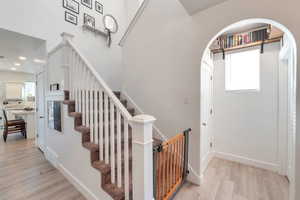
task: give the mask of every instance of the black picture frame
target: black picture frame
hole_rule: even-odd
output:
[[[79,2],[78,2],[74,0],[62,0],[63,5],[63,9],[64,8],[77,14],[79,14],[79,10],[81,9],[79,9],[80,5]]]
[[[51,129],[55,130],[59,132],[62,132],[62,102],[58,101],[49,101],[47,102],[48,112],[48,128]]]
[[[84,20],[83,21],[84,25],[86,25],[90,27],[95,28],[95,18],[86,13],[84,13]]]
[[[100,2],[96,1],[95,2],[95,9],[98,13],[103,14],[103,6]]]
[[[94,0],[81,0],[81,4],[87,7],[88,8],[92,9],[93,4],[92,1]],[[88,1],[90,2],[85,2]]]
[[[59,89],[59,84],[57,83],[53,84],[51,84],[50,87],[50,91],[58,91]],[[76,15],[76,17],[77,17],[77,16]]]
[[[75,15],[67,11],[65,11],[65,21],[75,25],[79,24],[78,23],[78,17]],[[72,16],[74,19],[73,21],[71,18]]]

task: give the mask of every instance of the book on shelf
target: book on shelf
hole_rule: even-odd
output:
[[[226,35],[220,36],[217,40],[217,42],[220,48],[223,49],[234,47],[238,46],[252,43],[260,41],[263,41],[268,39],[268,31],[266,27],[265,29],[255,30],[257,31],[247,32],[243,33]]]

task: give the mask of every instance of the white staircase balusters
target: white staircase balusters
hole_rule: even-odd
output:
[[[125,199],[128,200],[130,198],[129,193],[130,195],[129,188],[130,181],[129,172],[129,158],[130,160],[129,153],[129,137],[128,130],[129,126],[128,121],[127,119],[124,119],[124,157],[125,161],[124,172],[124,181]]]
[[[95,141],[94,128],[94,106],[93,108],[94,103],[93,90],[93,86],[94,78],[91,78],[89,84],[89,125],[91,138],[91,142],[96,143]]]
[[[98,98],[97,83],[95,79],[93,87],[94,97],[93,95],[94,99],[94,100],[93,104],[94,102],[93,108],[94,106],[94,130],[95,140],[95,144],[99,144],[99,131],[98,127],[99,129],[98,122]]]
[[[108,164],[109,164],[109,121],[108,108],[109,110],[108,104],[109,100],[107,95],[105,93],[104,96],[104,129],[105,135],[104,133],[105,137],[105,163]]]
[[[152,143],[149,138],[152,138],[152,126],[153,118],[146,118],[139,122],[139,118],[133,118],[126,108],[102,79],[93,67],[88,61],[80,52],[78,48],[74,45],[72,41],[63,35],[64,39],[62,43],[51,52],[50,51],[49,56],[64,48],[69,52],[67,57],[68,67],[66,90],[69,90],[70,100],[75,101],[75,111],[81,113],[82,117],[82,126],[88,128],[90,133],[90,142],[99,146],[99,159],[100,163],[109,165],[111,173],[111,182],[117,187],[124,190],[125,200],[129,200],[133,198],[134,200],[143,199],[149,200],[152,195],[148,193],[153,190],[152,179]],[[130,145],[132,142],[133,165],[137,165],[133,169],[132,173],[133,177],[133,196],[130,195],[130,174],[131,150]],[[131,137],[132,133],[135,139],[133,142]]]
[[[99,145],[100,161],[103,161],[104,159],[104,133],[103,112],[104,114],[103,107],[103,102],[104,104],[103,100],[104,96],[103,98],[103,92],[100,88],[99,95],[99,119],[100,117],[99,122]]]
[[[121,158],[122,154],[121,147],[121,142],[122,138],[121,133],[121,115],[118,109],[117,110],[117,184],[120,189],[122,186],[122,180],[121,162],[122,164]]]
[[[114,112],[115,114],[114,105],[112,101],[110,101],[110,133],[111,139],[110,137],[111,157],[111,182],[114,183],[115,183],[115,122],[115,117]]]

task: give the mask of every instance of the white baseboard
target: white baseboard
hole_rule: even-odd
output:
[[[188,181],[197,185],[200,185],[201,183],[201,177],[192,169],[194,168],[191,168],[190,164],[189,166],[189,170],[190,172],[188,176],[187,175],[187,179]]]
[[[210,162],[213,158],[214,156],[214,152],[212,151],[210,152],[209,152],[205,155],[203,159],[201,159],[201,173],[200,177],[204,177],[203,176]]]
[[[72,173],[65,168],[64,167],[63,165],[59,164],[57,168],[68,180],[71,184],[75,186],[80,192],[80,193],[84,195],[86,199],[91,200],[99,200],[95,194],[93,193],[83,184],[74,176],[73,177]]]
[[[58,156],[56,152],[49,147],[46,147],[45,151],[46,150],[44,153],[46,158],[53,166],[57,168],[58,166]]]
[[[262,161],[251,159],[244,157],[228,153],[220,152],[215,152],[214,155],[215,156],[219,158],[227,160],[241,163],[247,165],[272,171],[278,173],[279,167],[277,164],[270,163]]]

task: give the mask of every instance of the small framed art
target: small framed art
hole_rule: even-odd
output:
[[[103,14],[103,6],[100,2],[96,1],[95,2],[95,9],[98,13]]]
[[[73,0],[63,0],[63,7],[69,10],[70,11],[75,12],[73,13],[79,14],[79,3],[77,1]]]
[[[78,17],[75,15],[67,11],[65,11],[65,21],[66,21],[75,25],[79,24],[78,23]]]
[[[84,14],[84,25],[86,25],[90,27],[95,28],[95,18],[85,13]]]
[[[92,0],[81,0],[82,5],[83,5],[91,9],[92,9]]]

